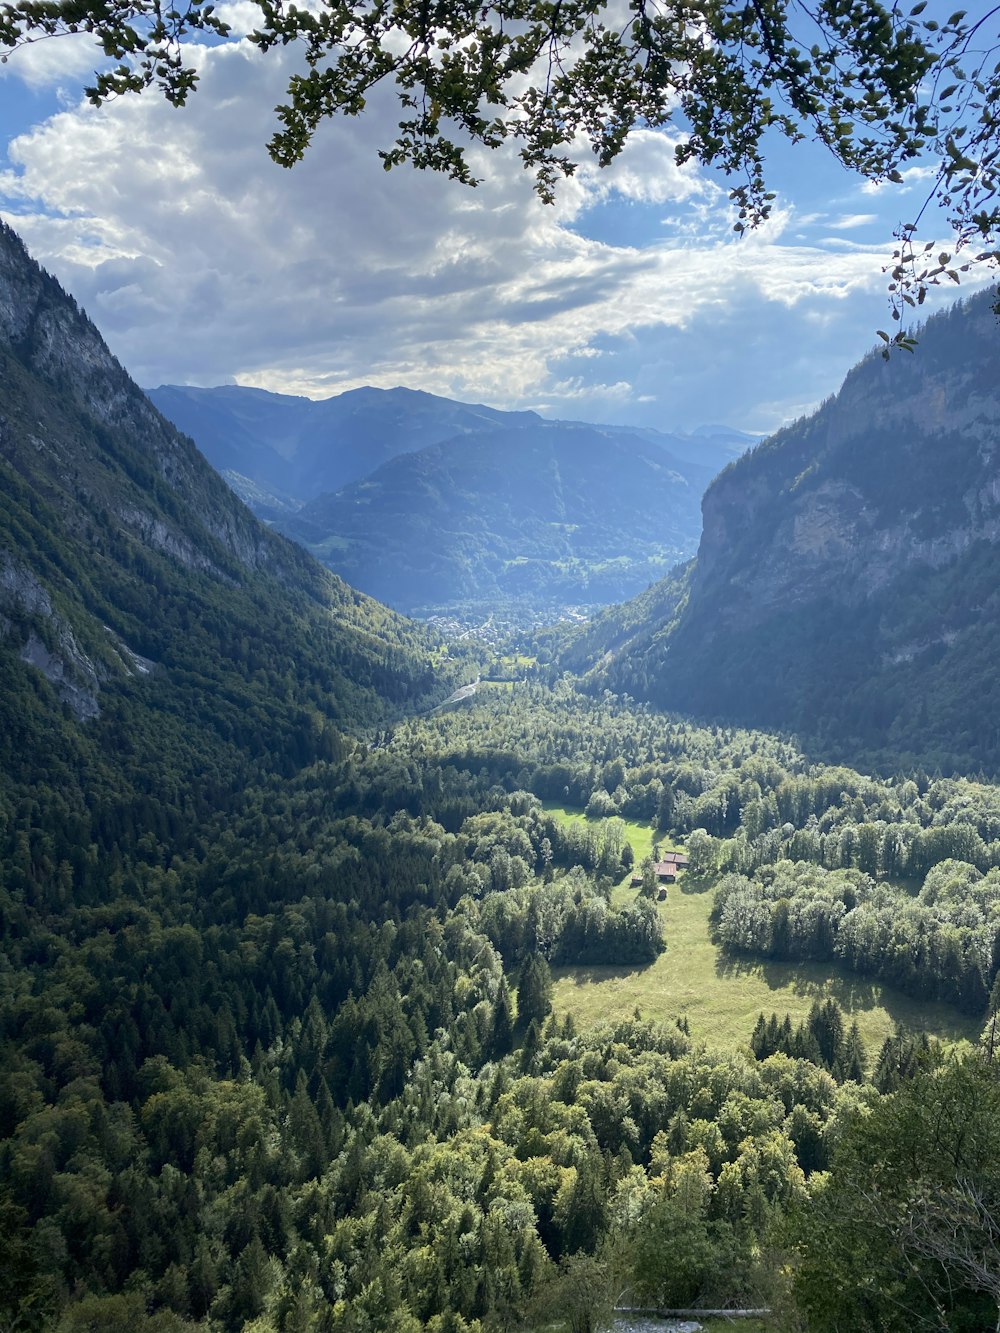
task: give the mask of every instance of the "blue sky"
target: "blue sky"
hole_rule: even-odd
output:
[[[724,180],[700,169],[677,170],[667,135],[643,132],[605,173],[586,164],[560,191],[555,207],[540,205],[513,155],[482,155],[483,184],[474,191],[405,167],[385,174],[377,157],[399,116],[392,102],[374,97],[364,118],[325,125],[303,163],[289,172],[272,164],[265,150],[291,57],[283,50],[263,55],[240,43],[200,51],[201,86],[186,108],[175,111],[152,93],[93,109],[81,96],[92,55],[86,39],[45,42],[13,55],[0,74],[0,102],[7,139],[0,169],[0,211],[92,316],[116,354],[141,384],[241,382],[283,392],[323,396],[362,384],[408,386],[503,407],[533,407],[550,415],[685,430],[709,422],[766,433],[830,395],[888,322],[885,276],[894,225],[914,212],[928,183],[915,171],[903,186],[874,189],[845,172],[820,145],[774,143],[768,162],[777,197],[773,221],[742,241],[734,237]],[[238,25],[252,22],[250,5],[240,0],[223,6]]]

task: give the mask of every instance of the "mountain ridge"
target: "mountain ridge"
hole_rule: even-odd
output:
[[[0,370],[5,388],[0,423],[0,648],[43,676],[80,721],[97,718],[105,692],[136,691],[158,706],[182,684],[196,657],[206,681],[232,675],[228,689],[240,691],[225,649],[229,638],[250,645],[267,625],[281,640],[273,617],[283,604],[290,634],[325,642],[326,667],[303,637],[304,669],[314,681],[290,712],[306,705],[306,693],[328,691],[332,709],[348,725],[386,714],[375,683],[401,698],[429,691],[429,639],[323,570],[303,550],[258,522],[186,439],[152,406],[111,354],[93,325],[53,279],[36,265],[12,229],[0,229]],[[138,661],[157,663],[157,670],[138,671]]]
[[[792,731],[834,756],[872,764],[921,763],[946,767],[1000,766],[1000,735],[985,719],[1000,700],[987,656],[1000,637],[1000,484],[998,480],[1000,347],[989,294],[969,298],[926,322],[913,358],[867,356],[848,374],[840,391],[810,416],[778,432],[718,475],[703,497],[704,526],[698,555],[675,599],[675,616],[643,623],[632,610],[607,618],[604,635],[579,636],[563,660],[589,668],[598,682],[694,715]]]

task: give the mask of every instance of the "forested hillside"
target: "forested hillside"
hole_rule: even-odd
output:
[[[401,707],[434,701],[448,691],[430,663],[434,645],[420,630],[355,592],[253,518],[186,439],[164,421],[114,361],[95,329],[54,282],[31,262],[12,231],[0,231],[0,360],[3,380],[0,509],[0,629],[8,722],[2,733],[11,763],[37,759],[31,727],[62,725],[62,704],[77,718],[94,720],[87,737],[132,730],[137,745],[152,716],[168,730],[188,727],[187,741],[202,746],[206,737],[234,757],[267,751],[292,767],[323,752],[322,732],[376,725]]]
[[[597,605],[617,600],[652,582],[695,549],[700,531],[700,498],[712,475],[708,468],[678,461],[656,444],[623,431],[538,422],[531,428],[495,428],[400,456],[335,495],[322,496],[279,524],[284,532],[299,539],[350,583],[402,610],[423,615],[459,607],[536,606]]]
[[[763,1018],[736,1051],[714,1049],[709,1032],[622,1015],[587,1033],[551,1010],[550,966],[644,968],[665,946],[658,906],[641,890],[619,906],[617,885],[632,861],[619,812],[688,840],[696,893],[727,865],[716,898],[721,949],[824,957],[923,995],[952,998],[953,964],[979,979],[954,998],[973,1013],[993,978],[1000,906],[993,884],[999,849],[995,791],[957,782],[878,784],[844,770],[810,770],[793,750],[754,733],[715,733],[538,687],[400,728],[377,745],[261,783],[216,817],[162,819],[154,804],[75,865],[70,838],[44,823],[16,839],[0,888],[8,962],[4,983],[0,1166],[5,1316],[28,1328],[431,1330],[532,1327],[576,1307],[582,1329],[625,1287],[639,1300],[668,1304],[795,1301],[814,1328],[913,1329],[930,1287],[948,1328],[978,1326],[990,1298],[936,1257],[906,1250],[896,1211],[961,1194],[968,1170],[987,1199],[996,1198],[997,1080],[978,1056],[954,1067],[933,1040],[904,1032],[869,1050],[837,1004],[815,1004],[800,1025]],[[885,1216],[852,1194],[866,1154],[915,1162],[887,1180]],[[905,1117],[942,1106],[974,1122],[953,1150]],[[933,869],[913,911],[866,920],[900,893],[892,873],[919,877]],[[554,800],[604,809],[605,816],[568,828],[541,803]],[[830,1260],[832,1240],[860,1224],[878,1244]],[[834,1194],[812,1187],[814,1172],[833,1167]],[[753,883],[780,890],[760,915]],[[832,887],[817,915],[814,883]],[[757,933],[734,929],[749,914]]]
[[[887,363],[875,352],[851,372],[839,393],[812,416],[781,431],[725,471],[705,493],[703,539],[683,595],[672,595],[671,612],[644,617],[627,608],[568,651],[567,666],[598,666],[597,683],[697,715],[789,730],[831,756],[890,769],[918,764],[958,771],[1000,769],[995,647],[1000,631],[1000,502],[997,491],[1000,349],[992,296],[983,293],[927,321],[914,355],[894,354]]]

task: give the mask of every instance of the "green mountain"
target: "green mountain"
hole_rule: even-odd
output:
[[[840,392],[810,417],[783,430],[723,472],[703,497],[704,530],[696,562],[681,580],[651,593],[652,615],[632,607],[607,613],[602,624],[587,629],[565,653],[565,665],[591,669],[600,683],[700,716],[782,728],[829,753],[883,766],[1000,767],[1000,681],[995,670],[1000,631],[1000,339],[990,294],[972,298],[927,321],[913,357],[870,355],[848,375]]]
[[[563,604],[615,602],[649,584],[694,550],[700,528],[699,499],[711,475],[706,468],[677,462],[661,448],[625,431],[536,421],[486,430],[395,458],[358,483],[313,502],[279,524],[353,585],[407,612],[425,615],[463,606],[490,608],[514,604],[556,609]]]
[[[337,730],[378,726],[400,711],[434,701],[447,691],[431,666],[432,644],[424,632],[355,592],[250,514],[186,438],[160,416],[113,358],[93,326],[55,282],[32,262],[13,231],[0,229],[0,557],[0,745],[6,777],[34,781],[59,768],[69,751],[146,784],[166,758],[190,775],[227,770],[227,787],[263,755],[286,770],[340,746]]]
[[[317,402],[233,386],[208,389],[161,385],[149,397],[201,450],[254,512],[307,546],[317,557],[356,586],[411,614],[466,612],[478,619],[502,607],[514,619],[556,617],[567,604],[604,604],[630,596],[694,552],[700,531],[699,498],[710,478],[755,440],[724,427],[705,427],[691,436],[669,435],[654,430],[547,421],[534,412],[505,412],[404,389],[359,389]]]
[[[520,424],[540,420],[534,412],[511,413],[445,399],[428,393],[401,388],[386,390],[364,387],[318,401],[234,385],[209,388],[165,385],[147,391],[151,400],[163,414],[193,439],[215,468],[228,477],[240,495],[248,484],[284,503],[290,509],[360,479],[394,456],[502,424]],[[254,508],[257,496],[251,491],[245,498]]]

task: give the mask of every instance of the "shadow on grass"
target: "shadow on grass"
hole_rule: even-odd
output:
[[[670,889],[685,895],[702,895],[712,890],[717,882],[718,876],[714,874],[696,874],[689,870],[683,872],[675,885],[670,886]]]
[[[557,966],[550,969],[554,983],[568,977],[575,985],[598,984],[612,980],[639,976],[655,965],[654,961],[644,963],[624,964],[590,964]]]
[[[759,978],[773,991],[787,990],[798,996],[820,1000],[833,998],[846,1013],[883,1008],[898,1027],[920,1030],[930,1025],[942,1037],[949,1040],[978,1039],[979,1026],[976,1020],[964,1015],[953,1006],[937,1001],[921,1001],[909,997],[882,982],[848,972],[831,964],[792,962],[726,956],[720,953],[716,958],[715,971],[720,979],[736,980],[748,976]]]

